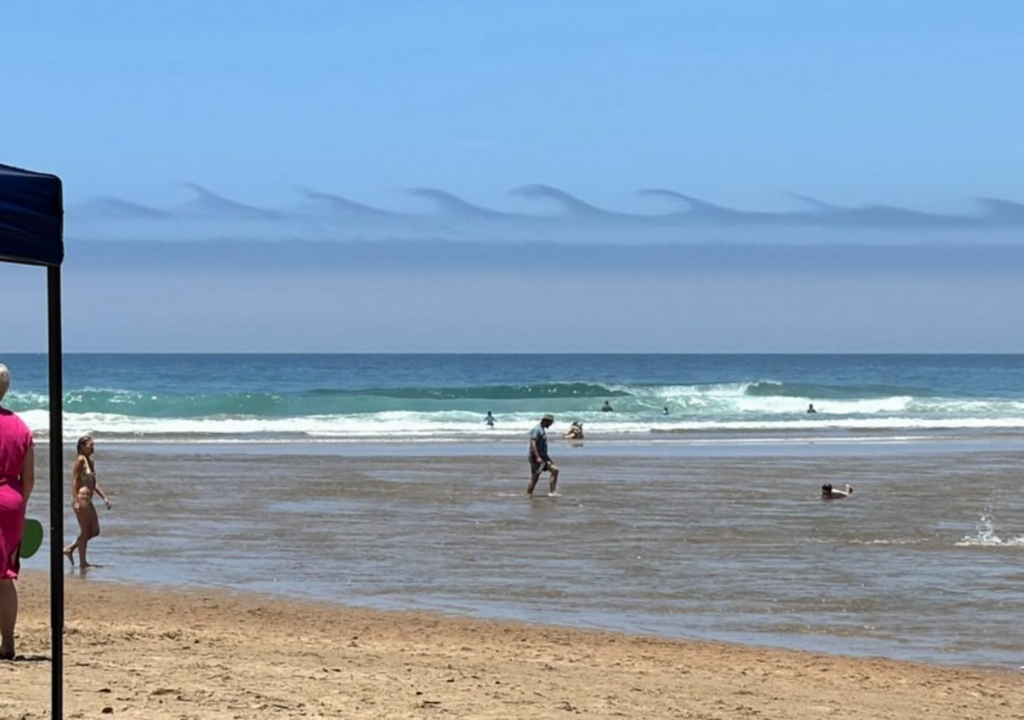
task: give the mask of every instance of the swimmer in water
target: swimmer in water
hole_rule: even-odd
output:
[[[843,489],[833,488],[832,484],[826,484],[822,486],[821,492],[821,496],[823,500],[843,499],[853,495],[853,489],[851,485],[846,484]]]

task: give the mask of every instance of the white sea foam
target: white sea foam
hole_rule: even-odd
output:
[[[954,544],[958,546],[1002,547],[1024,547],[1024,536],[1017,536],[1004,540],[996,534],[995,519],[989,515],[982,515],[976,523],[976,531],[974,535],[965,536],[959,541]]]
[[[988,535],[966,536],[954,544],[958,546],[1003,547],[1024,547],[1024,536],[1018,536],[1010,538],[1005,541],[996,535],[992,534]]]
[[[913,402],[913,398],[906,396],[869,399],[816,401],[810,397],[791,397],[771,396],[767,397],[741,396],[735,400],[735,409],[742,413],[785,414],[798,414],[804,412],[813,401],[818,415],[859,415],[883,413],[896,413],[905,412]]]
[[[433,412],[387,412],[341,415],[318,415],[284,418],[232,416],[192,418],[153,418],[110,413],[64,413],[64,437],[71,438],[88,433],[127,438],[151,439],[166,436],[228,437],[299,436],[312,439],[379,438],[434,438],[463,436],[524,437],[537,422],[536,413],[503,414],[493,430],[484,424],[480,415],[463,411]],[[709,434],[720,436],[742,436],[758,442],[765,439],[805,441],[819,437],[847,437],[852,442],[869,433],[893,442],[934,432],[1024,431],[1024,417],[955,417],[927,418],[908,416],[833,417],[799,413],[784,419],[763,416],[747,419],[683,419],[670,416],[643,418],[625,413],[607,414],[585,423],[588,440],[661,438],[691,442]],[[30,410],[20,414],[37,435],[45,438],[49,425],[49,413],[45,410]],[[550,437],[558,439],[573,414],[567,414],[551,430]]]

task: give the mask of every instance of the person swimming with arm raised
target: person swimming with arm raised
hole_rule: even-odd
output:
[[[843,499],[852,496],[853,492],[853,488],[850,484],[846,484],[843,489],[834,488],[831,484],[823,484],[821,491],[821,499],[826,500]]]

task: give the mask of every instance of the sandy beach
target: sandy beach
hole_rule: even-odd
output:
[[[878,659],[854,659],[818,654],[467,619],[428,614],[367,610],[205,590],[177,592],[73,577],[68,577],[65,646],[65,717],[182,718],[563,718],[574,715],[596,718],[956,718],[1019,718],[1024,702],[1024,678],[1012,672],[946,668]],[[27,661],[0,663],[0,717],[27,720],[50,717],[50,688],[48,583],[44,572],[22,575],[18,651]]]

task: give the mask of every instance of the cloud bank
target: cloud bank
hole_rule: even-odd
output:
[[[185,184],[192,198],[180,204],[156,207],[117,197],[105,197],[67,208],[68,237],[104,240],[197,240],[233,238],[270,240],[359,241],[445,240],[464,242],[553,242],[575,244],[609,244],[630,246],[670,243],[804,244],[809,243],[906,244],[935,242],[1018,244],[1024,229],[1024,204],[1001,198],[977,198],[971,211],[945,214],[887,205],[844,206],[797,194],[793,196],[804,204],[803,209],[779,211],[756,211],[720,205],[667,188],[645,188],[635,195],[668,207],[651,213],[625,212],[599,207],[555,186],[536,184],[514,188],[509,194],[519,205],[526,203],[527,211],[481,206],[441,188],[418,187],[407,190],[408,199],[423,206],[416,210],[377,207],[339,195],[306,188],[290,204],[279,207],[259,207],[224,197],[194,183]]]

